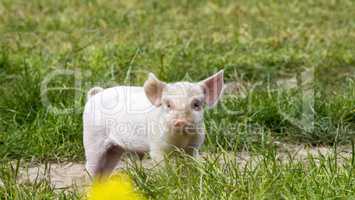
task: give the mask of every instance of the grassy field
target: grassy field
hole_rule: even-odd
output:
[[[315,0],[301,1],[261,1],[251,0],[229,1],[144,1],[74,0],[53,1],[39,0],[26,1],[16,0],[1,0],[0,5],[0,151],[1,164],[0,177],[6,186],[0,187],[0,199],[76,199],[80,197],[80,192],[56,192],[45,182],[33,184],[15,184],[16,168],[11,168],[8,161],[19,160],[44,162],[57,161],[83,161],[82,130],[81,116],[87,90],[96,85],[107,87],[126,84],[142,85],[147,76],[147,72],[154,72],[160,79],[170,82],[182,80],[198,81],[221,69],[225,70],[225,82],[239,86],[239,90],[226,94],[216,109],[207,111],[205,121],[208,131],[208,137],[202,151],[222,155],[226,152],[237,152],[247,150],[263,157],[263,164],[240,166],[227,162],[223,165],[214,162],[213,158],[198,162],[184,157],[177,165],[167,165],[165,170],[151,172],[138,167],[128,170],[140,189],[150,198],[157,199],[339,199],[355,197],[354,156],[338,164],[336,154],[330,157],[310,158],[307,163],[290,160],[286,163],[276,160],[274,141],[332,146],[352,143],[355,133],[355,2],[350,0],[328,1]]]

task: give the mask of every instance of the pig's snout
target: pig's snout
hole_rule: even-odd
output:
[[[189,122],[187,120],[183,119],[176,119],[173,124],[175,128],[183,128],[189,125]]]

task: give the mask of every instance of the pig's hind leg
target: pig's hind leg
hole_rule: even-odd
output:
[[[120,146],[111,142],[105,142],[103,146],[99,149],[96,151],[99,151],[94,154],[96,155],[88,156],[87,161],[86,167],[90,174],[94,177],[98,177],[109,176],[113,170],[114,170],[118,163],[118,162],[124,151]]]

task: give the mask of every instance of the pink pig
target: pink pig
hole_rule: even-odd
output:
[[[196,156],[200,147],[204,141],[205,137],[205,130],[203,122],[203,111],[206,106],[210,108],[214,106],[218,101],[221,95],[224,83],[222,70],[214,75],[198,83],[183,82],[171,83],[166,83],[158,80],[151,72],[143,87],[120,86],[104,89],[97,87],[92,88],[88,93],[88,97],[83,116],[83,137],[86,159],[86,168],[92,176],[96,176],[109,175],[117,164],[121,156],[125,152],[134,152],[140,154],[148,152],[153,160],[158,162],[162,160],[166,154],[177,148],[181,149],[192,156]]]

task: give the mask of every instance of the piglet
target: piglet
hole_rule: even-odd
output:
[[[86,168],[91,176],[101,176],[110,174],[117,164],[121,156],[125,152],[131,152],[142,154],[149,152],[151,158],[155,161],[160,162],[166,154],[178,148],[193,156],[198,155],[198,150],[204,141],[205,137],[205,130],[203,122],[203,112],[205,107],[211,108],[217,103],[221,95],[224,83],[223,70],[210,77],[198,83],[183,82],[171,83],[166,83],[157,79],[155,75],[150,73],[148,78],[145,82],[143,87],[125,86],[119,86],[106,89],[95,87],[89,90],[83,116],[83,138],[86,160]]]

